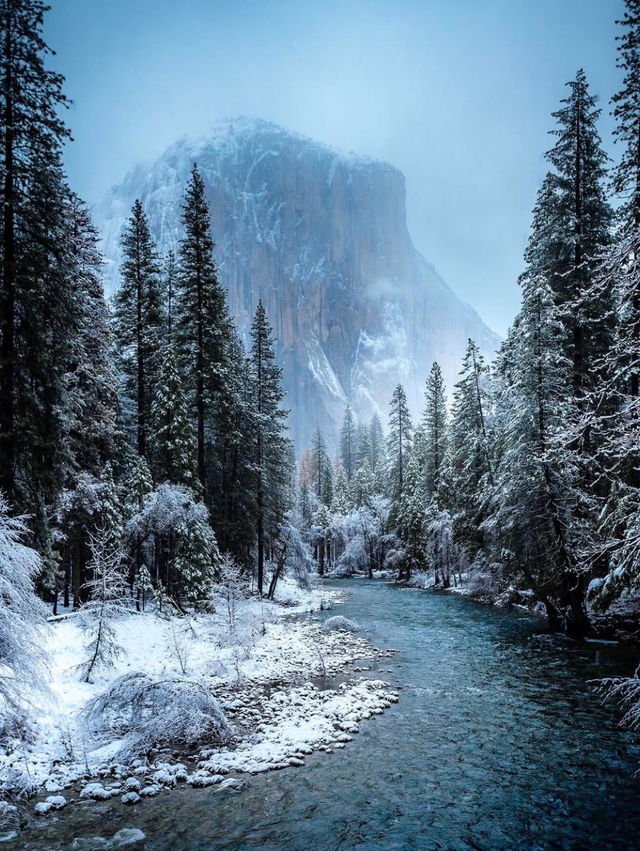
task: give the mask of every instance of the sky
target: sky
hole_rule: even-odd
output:
[[[265,0],[52,0],[44,34],[56,53],[51,64],[67,76],[66,94],[74,101],[68,117],[75,141],[66,148],[66,166],[73,189],[94,204],[137,163],[151,161],[182,134],[201,136],[218,119],[240,115],[264,118],[337,148],[383,159],[399,167],[406,176],[408,225],[416,247],[431,261],[454,291],[471,304],[494,330],[503,335],[520,306],[518,280],[537,189],[546,171],[544,153],[551,145],[552,113],[565,93],[564,85],[582,66],[602,105],[601,131],[607,152],[614,158],[620,154],[611,141],[610,97],[619,87],[620,73],[615,66],[615,19],[622,16],[622,0]]]

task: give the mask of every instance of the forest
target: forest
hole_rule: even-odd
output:
[[[583,70],[577,70],[551,118],[547,171],[537,196],[520,281],[522,306],[492,363],[470,339],[455,386],[446,388],[438,362],[425,377],[424,410],[413,416],[400,382],[386,411],[360,423],[347,403],[337,447],[317,428],[311,446],[295,458],[275,336],[261,301],[256,304],[248,341],[244,341],[230,312],[216,262],[216,242],[198,163],[184,187],[181,240],[167,256],[159,256],[141,201],[134,204],[121,237],[120,287],[112,300],[105,298],[99,240],[89,208],[67,183],[62,152],[71,139],[63,77],[49,69],[50,48],[42,35],[47,6],[39,0],[0,0],[0,191],[2,198],[0,313],[0,733],[6,764],[33,740],[32,703],[48,679],[41,631],[78,621],[87,642],[78,652],[76,682],[100,685],[119,654],[119,623],[137,616],[137,630],[173,635],[173,654],[181,661],[183,626],[222,609],[228,629],[239,635],[238,611],[249,613],[253,638],[266,629],[261,602],[310,592],[311,578],[366,577],[436,592],[452,590],[491,604],[519,606],[544,618],[549,629],[575,639],[636,639],[640,624],[640,34],[640,1],[628,0],[618,28],[618,65],[625,79],[611,106],[620,158],[613,164],[605,154],[598,127],[602,110]],[[128,755],[139,759],[165,738],[180,743],[226,742],[235,735],[216,698],[183,676],[169,684],[124,675],[86,711],[93,720],[138,706],[150,717]],[[621,703],[628,726],[640,728],[640,679],[631,672],[592,684]],[[355,635],[358,626],[345,619],[333,625],[347,641],[351,662],[369,652]],[[360,687],[370,715],[395,702],[397,694]],[[7,799],[39,789],[3,770],[0,785]],[[156,723],[170,705],[192,707],[175,729]],[[337,644],[318,652],[325,670]]]

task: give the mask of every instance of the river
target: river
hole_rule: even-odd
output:
[[[604,644],[576,643],[547,633],[541,620],[481,605],[455,595],[437,594],[358,580],[340,584],[349,596],[338,612],[359,621],[376,646],[397,648],[396,657],[380,661],[377,675],[389,680],[400,689],[400,702],[375,719],[361,724],[361,731],[344,751],[307,757],[306,766],[250,777],[243,791],[179,789],[129,809],[117,801],[76,803],[45,821],[32,820],[16,847],[23,849],[95,849],[112,847],[91,837],[109,837],[122,828],[140,828],[148,838],[135,848],[193,851],[208,849],[310,851],[406,849],[546,849],[636,849],[640,840],[640,780],[633,776],[640,762],[638,738],[620,729],[615,708],[602,702],[587,684],[588,679],[632,671],[635,660],[624,648]]]

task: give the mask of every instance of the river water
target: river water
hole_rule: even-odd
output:
[[[110,837],[123,828],[140,828],[148,838],[135,848],[193,851],[208,849],[311,851],[342,849],[447,849],[636,849],[640,847],[640,780],[633,776],[640,762],[638,738],[620,729],[615,707],[603,704],[586,683],[591,678],[632,671],[637,659],[618,646],[589,643],[580,644],[547,634],[540,620],[484,606],[456,596],[398,588],[378,582],[352,581],[340,585],[349,595],[339,613],[359,621],[376,646],[398,648],[395,658],[381,660],[377,674],[400,688],[400,702],[375,719],[361,724],[361,731],[344,751],[307,757],[306,766],[250,777],[243,791],[179,789],[131,808],[118,802],[82,802],[27,828],[20,837],[20,849],[93,849],[114,847],[91,837]]]

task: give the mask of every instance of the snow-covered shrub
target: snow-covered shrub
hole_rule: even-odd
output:
[[[355,622],[342,616],[332,616],[325,621],[323,626],[325,630],[336,631],[345,631],[354,633],[360,631],[360,626]]]
[[[313,561],[310,549],[301,532],[295,512],[289,512],[279,531],[277,543],[274,554],[275,560],[272,565],[270,584],[267,597],[273,600],[278,581],[288,569],[292,572],[299,586],[306,589],[310,587],[309,575],[313,565]]]
[[[220,570],[220,557],[214,532],[209,523],[209,511],[203,503],[197,502],[189,488],[164,483],[144,498],[142,507],[128,522],[126,532],[132,550],[143,549],[145,557],[154,562],[154,575],[158,584],[163,583],[169,596],[179,603],[183,598],[193,605],[206,608],[210,602],[212,585]]]
[[[117,737],[124,739],[118,759],[124,762],[145,754],[153,747],[190,747],[202,742],[227,743],[235,736],[235,728],[229,722],[207,686],[198,680],[181,677],[153,678],[137,671],[118,678],[105,693],[101,694],[89,704],[86,721],[89,732],[99,741],[110,741]]]
[[[0,493],[0,734],[5,734],[16,721],[24,722],[24,707],[35,690],[44,689],[44,659],[41,651],[42,643],[40,631],[45,625],[45,607],[34,594],[33,580],[42,566],[38,553],[21,542],[26,530],[23,518],[10,516],[8,505]]]
[[[365,504],[341,518],[341,536],[344,543],[344,549],[337,563],[335,571],[336,575],[347,575],[359,571],[367,571],[371,577],[374,570],[382,567],[385,538],[384,531],[388,521],[390,508],[389,500],[379,495],[371,495]]]

